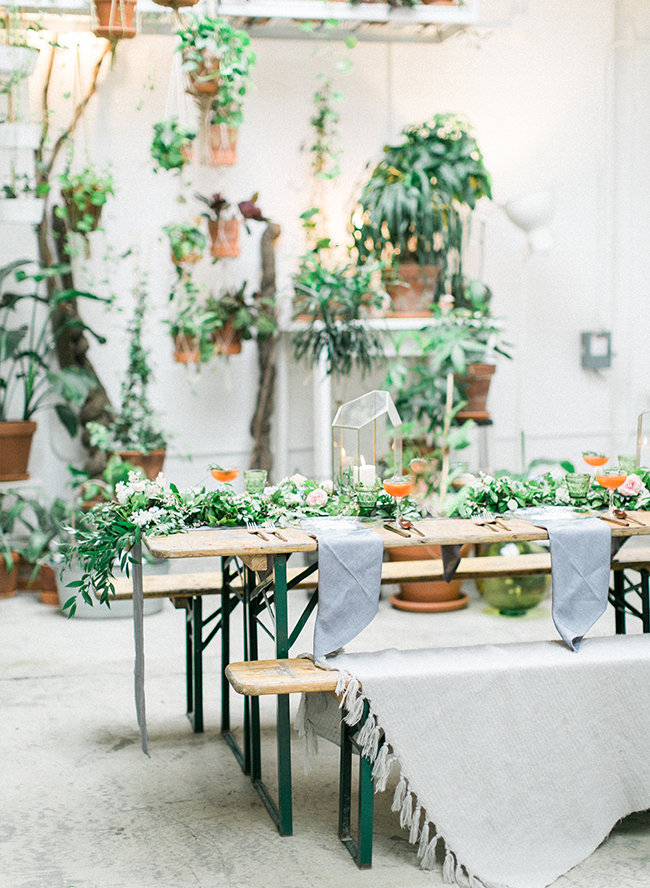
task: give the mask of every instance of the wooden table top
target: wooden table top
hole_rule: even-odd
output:
[[[318,551],[317,541],[299,528],[281,528],[280,532],[287,538],[287,543],[269,534],[268,542],[240,527],[198,529],[166,536],[150,536],[145,538],[145,542],[152,555],[161,558],[173,558],[234,555],[243,556],[287,554],[298,552]],[[487,527],[476,526],[470,519],[448,518],[429,518],[417,522],[417,526],[426,536],[421,538],[414,533],[407,539],[384,529],[382,525],[372,529],[382,537],[386,548],[457,544],[472,544],[496,542],[538,541],[548,539],[547,531],[537,527],[530,521],[512,518],[502,519],[509,529],[496,532]],[[625,526],[611,525],[612,537],[650,535],[650,512],[628,512],[630,516],[642,522],[643,526],[632,524]]]

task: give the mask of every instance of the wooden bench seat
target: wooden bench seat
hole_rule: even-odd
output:
[[[454,577],[460,580],[522,576],[546,575],[551,573],[551,558],[548,552],[513,556],[488,556],[463,558]],[[201,572],[197,573],[144,576],[143,581],[145,598],[186,598],[198,595],[212,595],[220,593],[222,577],[220,572]],[[382,584],[394,584],[443,580],[443,563],[441,559],[426,559],[418,561],[385,562],[382,567]],[[650,552],[640,550],[633,553],[636,557],[615,560],[612,565],[614,571],[642,569],[650,570]],[[115,594],[110,600],[124,600],[132,598],[132,582],[130,578],[117,578],[115,582]],[[318,586],[318,570],[293,588],[314,589]],[[290,568],[287,572],[288,581],[292,583],[304,568]],[[234,588],[241,588],[240,577],[235,577],[233,583]]]
[[[236,692],[242,695],[256,696],[309,692],[335,691],[339,672],[319,668],[308,658],[293,658],[288,659],[236,662],[228,665],[225,670],[226,677]]]

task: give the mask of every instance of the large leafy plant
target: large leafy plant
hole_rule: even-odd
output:
[[[292,336],[296,360],[306,359],[311,366],[317,364],[322,356],[326,357],[328,374],[348,375],[356,365],[364,374],[372,369],[375,363],[383,359],[383,348],[380,334],[365,323],[370,310],[383,307],[386,295],[381,285],[381,263],[372,261],[359,265],[353,262],[338,263],[330,257],[330,239],[322,239],[302,257],[298,273],[294,279],[294,318],[305,317],[304,325]]]
[[[358,205],[352,217],[353,232],[360,261],[365,261],[371,256],[387,258],[395,263],[414,262],[420,265],[436,265],[440,268],[439,287],[449,272],[462,277],[462,246],[470,214],[480,197],[491,197],[490,179],[476,140],[467,121],[453,114],[436,114],[429,122],[407,127],[402,131],[403,141],[398,145],[385,147],[384,156],[363,187]]]
[[[102,344],[106,339],[95,333],[78,319],[59,325],[55,334],[51,326],[52,314],[77,299],[105,301],[90,293],[71,289],[55,291],[51,299],[39,293],[39,286],[46,277],[51,277],[66,269],[61,265],[28,274],[23,267],[32,264],[27,260],[20,260],[0,268],[0,423],[11,419],[30,420],[38,410],[52,406],[72,437],[76,434],[78,427],[78,410],[87,397],[92,381],[87,373],[75,367],[56,368],[54,355],[56,340],[73,324],[79,331],[90,333]],[[28,289],[18,292],[6,292],[5,285],[12,273],[17,283],[28,284]]]

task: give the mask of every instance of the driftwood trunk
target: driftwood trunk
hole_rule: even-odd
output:
[[[271,475],[273,460],[270,445],[271,419],[274,406],[276,367],[277,332],[271,336],[258,337],[258,356],[259,380],[256,407],[251,423],[250,430],[254,441],[251,468],[265,470]],[[269,222],[261,240],[262,268],[262,277],[259,297],[273,299],[276,290],[274,241],[279,237],[281,227],[277,224]]]

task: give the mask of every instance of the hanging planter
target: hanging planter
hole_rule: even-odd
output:
[[[85,236],[99,227],[103,207],[107,200],[108,194],[113,195],[113,181],[111,175],[101,175],[96,172],[93,167],[89,166],[80,173],[74,173],[68,170],[58,178],[62,186],[61,195],[64,202],[64,207],[57,207],[55,211],[58,216],[66,218],[69,229]]]
[[[242,331],[239,329],[235,329],[233,319],[229,319],[223,326],[214,332],[214,345],[215,354],[220,355],[227,355],[240,354],[242,350]]]
[[[174,360],[179,363],[189,364],[201,362],[201,350],[199,341],[195,339],[191,339],[183,335],[178,335],[174,337],[175,350],[174,353]]]
[[[243,95],[248,84],[249,70],[255,61],[255,54],[250,48],[250,38],[246,31],[238,30],[223,18],[214,18],[207,15],[187,17],[180,30],[176,32],[180,40],[179,50],[183,61],[182,69],[188,76],[187,92],[196,97],[214,97],[219,94],[221,103],[235,101]]]
[[[163,229],[169,238],[172,260],[177,267],[194,264],[201,260],[207,242],[205,234],[193,223],[180,223],[175,225],[168,225]]]
[[[238,129],[221,122],[220,124],[212,124],[209,128],[209,140],[208,161],[210,166],[233,165],[237,162],[237,147]]]
[[[136,36],[137,28],[133,26],[133,22],[136,5],[136,0],[94,0],[94,5],[96,17],[96,22],[92,32],[97,36],[111,40],[132,38]]]
[[[191,7],[195,6],[200,0],[153,0],[153,2],[160,6],[176,10],[180,8]]]
[[[240,255],[239,234],[239,219],[230,219],[224,220],[220,219],[218,220],[208,220],[209,231],[212,242],[210,253],[215,258],[237,257]]]
[[[135,466],[142,468],[147,478],[153,481],[162,470],[166,453],[166,450],[161,448],[145,453],[133,450],[121,450],[115,451],[118,456]]]

